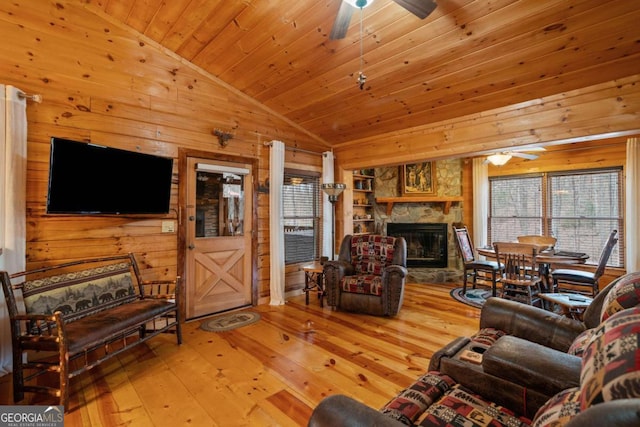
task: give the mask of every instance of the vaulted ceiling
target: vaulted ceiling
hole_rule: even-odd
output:
[[[436,10],[423,21],[392,0],[376,0],[362,11],[362,40],[360,36],[361,13],[355,9],[345,38],[332,40],[329,36],[342,0],[86,0],[89,7],[129,26],[333,145],[518,103],[640,73],[640,2],[633,0],[437,0]],[[368,77],[361,91],[356,80],[360,70]]]

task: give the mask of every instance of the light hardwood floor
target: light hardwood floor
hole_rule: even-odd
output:
[[[449,295],[451,287],[446,285],[408,284],[404,304],[397,318],[385,318],[336,312],[327,307],[321,308],[313,293],[309,306],[305,305],[303,295],[290,298],[285,306],[259,306],[251,309],[261,313],[260,322],[228,332],[212,333],[199,329],[200,320],[184,324],[184,343],[177,347],[174,336],[160,336],[76,378],[71,380],[71,407],[65,418],[65,427],[108,426],[292,426],[305,425],[314,407],[327,395],[344,393],[377,408],[427,370],[430,355],[457,336],[469,335],[478,329],[479,310],[454,301]],[[0,404],[11,404],[10,375],[0,379]],[[38,405],[50,402],[32,401]]]

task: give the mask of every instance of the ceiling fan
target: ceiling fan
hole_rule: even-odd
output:
[[[361,9],[371,4],[374,0],[343,0],[333,25],[330,35],[330,39],[341,39],[345,37],[349,26],[354,9],[359,8]],[[421,19],[423,19],[430,15],[437,5],[435,0],[392,0],[396,3]]]
[[[536,159],[540,156],[536,154],[532,154],[529,152],[537,152],[546,151],[545,147],[532,147],[534,148],[519,149],[504,151],[497,153],[492,154],[486,157],[484,164],[490,163],[495,166],[501,166],[505,164],[513,157],[517,157],[525,159],[532,160]]]

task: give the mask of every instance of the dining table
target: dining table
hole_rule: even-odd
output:
[[[551,270],[554,266],[563,267],[567,265],[585,264],[589,257],[587,254],[580,252],[556,249],[545,246],[541,246],[536,256],[536,261],[539,267],[539,271],[543,282],[543,292],[553,292],[552,280],[550,276]],[[496,254],[493,247],[488,246],[486,247],[480,247],[476,248],[478,254],[489,259],[496,260]]]

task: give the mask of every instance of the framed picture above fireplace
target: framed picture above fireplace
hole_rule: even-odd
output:
[[[436,195],[436,179],[435,162],[428,161],[419,163],[405,164],[400,167],[400,192],[402,196],[413,196]]]

